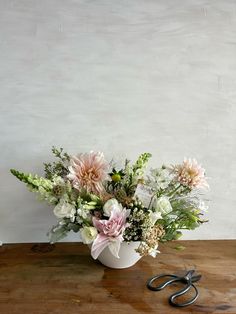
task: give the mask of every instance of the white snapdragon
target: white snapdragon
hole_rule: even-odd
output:
[[[104,215],[109,217],[111,215],[111,211],[115,208],[118,208],[121,212],[122,210],[122,208],[121,204],[119,204],[117,200],[113,198],[114,199],[109,199],[104,205],[103,207]]]
[[[65,185],[65,182],[63,178],[59,176],[55,176],[54,175],[53,180],[54,185]]]
[[[77,209],[77,214],[76,221],[79,223],[83,223],[84,220],[89,220],[90,222],[91,218],[91,215],[89,211],[83,208],[85,207],[82,205],[80,205],[82,206]]]
[[[83,243],[85,244],[89,244],[93,242],[97,236],[98,233],[96,228],[94,227],[88,227],[86,226],[80,229],[80,235]]]
[[[71,204],[64,200],[60,200],[60,201],[56,206],[54,209],[54,213],[56,217],[61,218],[71,218],[71,219],[75,216],[76,212],[76,211],[75,207]]]

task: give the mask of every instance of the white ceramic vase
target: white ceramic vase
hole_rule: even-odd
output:
[[[136,241],[137,242],[122,242],[120,247],[119,256],[121,258],[116,258],[110,251],[108,247],[106,247],[98,257],[98,260],[104,265],[108,267],[118,269],[127,268],[132,266],[141,258],[140,254],[135,251],[139,246],[140,242]]]

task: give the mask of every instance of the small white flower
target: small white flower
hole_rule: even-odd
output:
[[[199,205],[199,209],[202,211],[207,212],[209,207],[210,206],[206,205],[204,201],[200,200]]]
[[[113,198],[114,199],[109,199],[104,205],[103,207],[104,215],[109,217],[111,215],[111,211],[115,208],[118,208],[121,212],[122,210],[122,208],[121,204],[119,204],[117,200]]]
[[[148,252],[148,254],[154,258],[156,257],[157,253],[161,253],[160,252],[158,249],[157,251],[158,245],[156,245],[155,248],[150,248]]]
[[[56,206],[54,209],[54,213],[56,217],[61,218],[71,218],[75,216],[76,211],[75,207],[71,204],[67,202],[64,200],[60,200],[60,201]]]
[[[89,244],[93,242],[97,236],[98,233],[96,228],[94,227],[89,227],[85,226],[85,227],[80,229],[80,235],[83,243],[85,244]]]
[[[65,183],[65,182],[62,177],[58,176],[54,176],[53,179],[53,183],[56,185],[64,185]]]
[[[148,176],[148,185],[154,189],[155,190],[163,189],[167,188],[171,180],[171,177],[168,170],[165,168],[154,168],[156,169],[151,169],[150,172],[151,176]]]
[[[90,213],[86,210],[83,208],[83,205],[82,207],[77,209],[77,213],[79,217],[80,215],[80,218],[87,219],[90,217]]]
[[[157,212],[154,212],[150,211],[149,216],[153,226],[154,226],[157,220],[162,218],[162,217],[161,213],[156,211]]]
[[[167,214],[172,211],[172,207],[170,203],[169,198],[165,196],[162,196],[155,201],[154,207],[156,211],[161,213],[162,214]]]

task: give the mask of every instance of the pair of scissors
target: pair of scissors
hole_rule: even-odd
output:
[[[180,276],[173,274],[163,274],[154,276],[147,281],[147,286],[150,290],[155,291],[160,291],[164,289],[166,287],[174,283],[179,282],[183,283],[185,287],[181,289],[174,293],[169,297],[169,301],[170,305],[177,307],[184,307],[190,305],[194,303],[198,297],[199,293],[196,287],[193,283],[199,281],[201,277],[201,275],[195,273],[195,270],[188,270],[185,275],[181,276]],[[185,302],[181,303],[176,302],[178,298],[188,292],[191,289],[195,290],[194,291],[194,295],[192,298]],[[155,281],[157,283],[158,280],[166,277],[170,279],[158,285],[154,285]]]

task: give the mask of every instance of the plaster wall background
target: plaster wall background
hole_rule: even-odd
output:
[[[154,154],[150,166],[181,162],[184,157],[195,157],[207,170],[211,189],[207,196],[212,200],[207,216],[210,222],[193,232],[186,232],[184,239],[236,238],[236,204],[235,182],[236,178],[236,148],[235,144],[236,112],[236,2],[232,0],[221,1],[199,0],[128,0],[105,1],[59,0],[36,1],[30,0],[13,1],[0,0],[0,145],[1,149],[0,166],[0,241],[5,242],[22,242],[47,241],[46,232],[56,221],[51,209],[44,203],[37,202],[34,195],[28,192],[24,185],[9,174],[9,169],[14,168],[29,172],[42,173],[42,163],[51,160],[50,149],[52,145],[61,146],[71,153],[99,150],[103,151],[108,159],[112,157],[135,159],[139,153],[146,151]],[[71,234],[66,240],[77,240],[77,235]]]

